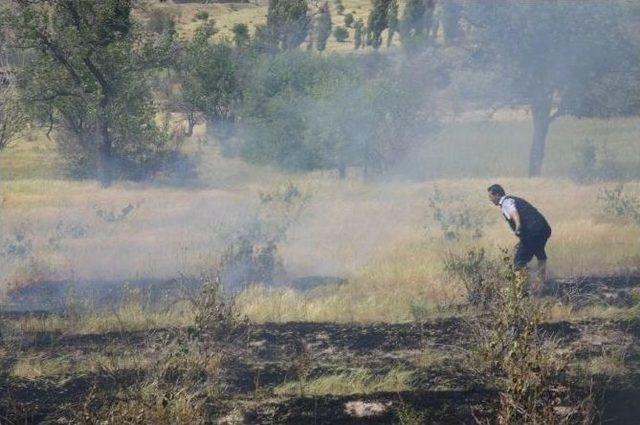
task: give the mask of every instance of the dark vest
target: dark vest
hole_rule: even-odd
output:
[[[546,239],[550,237],[551,233],[551,228],[543,215],[534,207],[524,199],[513,196],[507,196],[515,201],[515,205],[520,217],[522,230],[524,235],[527,239]],[[515,230],[515,223],[513,219],[506,219],[512,229]]]

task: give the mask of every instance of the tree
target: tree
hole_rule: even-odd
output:
[[[388,28],[388,12],[390,4],[392,0],[372,0],[372,8],[367,21],[366,34],[367,45],[371,46],[375,49],[379,48],[382,42],[382,32]]]
[[[358,19],[354,24],[354,49],[358,49],[362,47],[363,45],[363,38],[362,40],[363,34],[364,24],[362,20],[363,19]]]
[[[435,0],[407,0],[400,26],[401,39],[404,46],[410,51],[414,51],[428,40],[433,26],[433,19],[435,7]]]
[[[307,171],[317,169],[337,169],[343,177],[348,166],[362,167],[367,178],[391,170],[409,155],[413,148],[435,129],[433,115],[427,107],[427,94],[431,92],[428,80],[435,74],[427,70],[430,64],[418,63],[411,69],[405,69],[405,64],[394,65],[382,55],[318,56],[303,52],[288,52],[272,57],[262,57],[251,67],[252,73],[248,76],[242,113],[243,131],[241,156],[251,162],[273,165],[292,171]]]
[[[345,28],[341,26],[337,26],[334,30],[333,35],[337,42],[344,42],[348,38],[349,34],[348,30]]]
[[[6,61],[4,53],[0,50],[0,151],[4,150],[7,146],[14,141],[25,124],[26,118],[20,105],[15,86],[15,78],[7,61]]]
[[[445,42],[451,44],[455,44],[463,35],[461,25],[463,6],[461,0],[449,0],[442,3],[442,14],[441,19]]]
[[[22,99],[33,117],[49,124],[49,130],[57,130],[59,144],[64,152],[77,156],[76,166],[83,165],[87,177],[97,175],[104,186],[110,185],[116,176],[141,178],[149,175],[167,152],[166,139],[154,122],[154,111],[144,73],[145,69],[156,65],[161,51],[167,48],[167,38],[161,38],[162,44],[156,44],[136,29],[131,13],[133,0],[56,0],[48,2],[33,2],[25,0],[15,0],[2,13],[1,27],[10,46],[30,52],[31,60],[16,73]]]
[[[243,23],[236,23],[232,28],[232,32],[234,35],[234,40],[233,38],[234,43],[237,48],[242,48],[246,47],[249,43],[250,39],[249,29],[247,25]]]
[[[208,34],[200,28],[194,35],[192,41],[187,45],[181,64],[183,97],[203,114],[207,123],[207,131],[211,134],[217,136],[223,144],[231,134],[235,117],[235,107],[240,95],[240,85],[238,77],[237,61],[232,48],[225,43],[210,44]]]
[[[325,50],[327,41],[331,33],[331,29],[332,25],[330,12],[328,2],[324,2],[320,10],[316,19],[316,47],[319,52]]]
[[[352,13],[349,13],[344,16],[344,24],[346,27],[350,27],[353,25],[354,21],[354,17]]]
[[[310,19],[308,15],[308,9],[306,0],[269,0],[267,15],[266,31],[265,34],[274,45],[284,50],[294,49],[300,46],[307,36],[309,29]]]
[[[394,34],[398,31],[399,27],[398,16],[399,9],[399,5],[397,0],[391,0],[387,12],[388,28],[387,43],[387,47],[390,47],[392,43]]]
[[[529,158],[529,176],[539,176],[541,172],[547,136],[550,125],[555,119],[563,115],[583,115],[587,106],[593,106],[597,100],[589,95],[597,86],[613,76],[614,82],[634,68],[638,54],[621,32],[621,26],[625,20],[619,2],[506,1],[490,2],[469,2],[464,12],[467,21],[473,24],[473,43],[479,47],[475,57],[479,65],[493,70],[501,76],[500,80],[510,97],[509,102],[524,103],[530,108],[533,124],[533,134]]]

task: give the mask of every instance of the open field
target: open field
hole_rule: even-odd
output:
[[[465,289],[442,266],[446,256],[482,246],[492,258],[516,242],[498,212],[486,199],[486,187],[496,181],[539,206],[554,227],[548,248],[550,279],[542,299],[546,307],[540,334],[553,348],[553,357],[571,359],[563,372],[563,401],[593,400],[603,423],[625,424],[637,417],[640,297],[640,226],[630,217],[612,217],[600,196],[616,182],[576,183],[569,179],[576,145],[590,137],[625,173],[624,196],[640,198],[637,176],[638,126],[634,120],[561,120],[552,127],[543,178],[525,179],[518,165],[525,164],[529,121],[472,121],[446,124],[439,135],[405,170],[407,175],[388,181],[363,182],[355,169],[341,182],[333,173],[285,174],[219,156],[214,147],[197,143],[201,127],[187,148],[201,157],[199,180],[189,185],[118,183],[106,190],[94,182],[64,180],[51,144],[37,135],[0,155],[2,313],[0,331],[4,341],[0,349],[0,418],[9,423],[406,423],[495,423],[499,401],[496,375],[477,357],[474,321],[479,312],[468,304]],[[257,217],[274,213],[260,203],[259,193],[269,193],[289,182],[307,196],[300,214],[276,248],[283,267],[274,284],[240,288],[235,301],[238,314],[249,319],[225,334],[200,329],[199,291],[185,279],[216,267],[232,236],[249,228]]]

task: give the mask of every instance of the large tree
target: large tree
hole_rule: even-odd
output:
[[[138,178],[145,177],[161,162],[160,158],[166,151],[166,139],[154,123],[155,112],[143,71],[157,60],[162,47],[146,40],[136,26],[132,14],[133,0],[57,0],[43,1],[13,0],[2,11],[1,25],[9,44],[28,53],[31,59],[17,74],[23,100],[34,117],[56,131],[57,138],[65,154],[75,157],[73,162],[91,177],[95,171],[103,185],[108,186],[118,176]]]
[[[389,27],[390,16],[390,12],[396,14],[391,16],[391,20],[394,27],[397,23],[397,8],[394,6],[392,7],[393,0],[371,0],[372,4],[372,8],[367,19],[366,32],[366,44],[378,50],[382,43],[382,32]]]
[[[408,51],[415,51],[418,47],[423,46],[430,37],[434,22],[435,0],[407,0],[405,6],[400,24],[400,31],[402,43]]]
[[[0,151],[6,148],[12,142],[16,139],[25,122],[25,115],[21,107],[16,91],[15,82],[15,78],[5,54],[1,49],[0,52]]]
[[[327,41],[331,33],[332,24],[331,15],[329,8],[328,2],[325,1],[321,7],[316,17],[316,24],[315,28],[316,36],[316,47],[318,51],[323,51],[326,47]]]
[[[243,128],[243,143],[242,156],[252,162],[274,165],[287,170],[306,171],[317,169],[337,169],[343,177],[348,166],[360,167],[367,178],[391,170],[406,158],[415,146],[425,141],[436,127],[432,108],[428,107],[433,73],[428,71],[429,63],[394,64],[387,57],[376,54],[368,55],[341,56],[334,55],[323,57],[304,52],[289,52],[272,57],[262,57],[252,66],[247,81],[242,118]]]
[[[529,158],[528,176],[537,176],[541,173],[547,136],[550,125],[555,119],[563,115],[585,115],[600,100],[592,96],[595,88],[608,81],[610,89],[621,89],[622,85],[614,83],[622,76],[628,73],[637,59],[637,49],[632,48],[621,31],[621,26],[625,19],[620,2],[583,1],[579,2],[555,1],[496,0],[489,2],[467,1],[464,12],[465,18],[473,27],[471,44],[478,48],[474,59],[484,67],[498,73],[503,87],[510,95],[510,102],[523,103],[529,107],[533,122],[533,135]]]
[[[273,45],[285,50],[293,49],[299,47],[308,35],[310,24],[310,18],[308,14],[308,8],[306,0],[269,0],[265,33]]]
[[[238,62],[233,50],[227,43],[210,43],[209,34],[204,27],[196,31],[191,42],[187,45],[179,65],[182,80],[183,98],[195,109],[202,113],[206,121],[209,134],[215,136],[223,145],[232,133],[235,116],[235,107],[240,95],[240,84],[238,78]]]

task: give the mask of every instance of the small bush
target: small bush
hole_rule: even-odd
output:
[[[195,17],[196,19],[205,21],[209,19],[209,14],[207,11],[201,10],[196,12]]]
[[[432,213],[432,218],[439,226],[445,240],[459,240],[469,236],[473,239],[480,239],[483,235],[483,228],[490,223],[485,214],[478,211],[465,203],[456,202],[453,198],[445,196],[436,186],[433,194],[428,200],[428,205]]]
[[[164,10],[160,9],[152,9],[149,14],[149,18],[146,25],[148,30],[159,34],[174,31],[176,26],[175,17],[170,13]]]
[[[461,282],[464,286],[466,290],[468,302],[474,306],[487,307],[494,301],[496,294],[496,282],[497,268],[496,263],[487,258],[484,248],[478,249],[471,249],[464,255],[457,255],[449,252],[444,259],[444,266],[445,272],[449,274]]]
[[[599,149],[592,140],[588,139],[575,148],[576,155],[569,171],[570,178],[578,183],[591,183],[595,181],[605,181],[616,180],[622,178],[621,173],[617,171],[621,167],[618,167],[605,149]]]
[[[236,47],[240,47],[244,46],[249,42],[250,38],[249,28],[246,24],[242,23],[236,23],[232,28],[232,32],[234,35],[234,43]]]
[[[219,273],[203,274],[201,280],[202,285],[201,294],[196,303],[195,308],[195,320],[196,330],[200,333],[206,333],[213,336],[217,339],[227,339],[234,336],[236,332],[248,323],[247,319],[241,315],[236,306],[234,297],[225,293],[222,281],[220,277]]]
[[[334,38],[339,42],[343,42],[347,40],[349,35],[349,33],[347,29],[341,26],[339,26],[334,29],[333,34]]]
[[[344,16],[344,25],[347,27],[351,27],[354,21],[354,17],[353,14],[349,13]]]
[[[487,298],[481,315],[472,320],[471,328],[474,339],[470,353],[470,364],[478,364],[485,374],[491,376],[500,392],[497,423],[506,424],[550,424],[575,423],[590,423],[592,411],[591,399],[577,401],[569,391],[563,372],[569,363],[569,354],[559,354],[557,344],[540,333],[539,329],[549,305],[528,296],[526,272],[512,269],[510,257],[504,249],[502,261],[488,263],[482,250],[472,250],[467,256],[470,265],[463,275],[468,277],[473,269],[484,269],[481,274],[490,273],[483,278],[492,283],[492,295]]]
[[[602,209],[605,214],[618,218],[628,220],[640,226],[640,198],[630,194],[624,193],[624,184],[619,184],[614,187],[603,187],[598,195],[598,199],[602,206]]]

